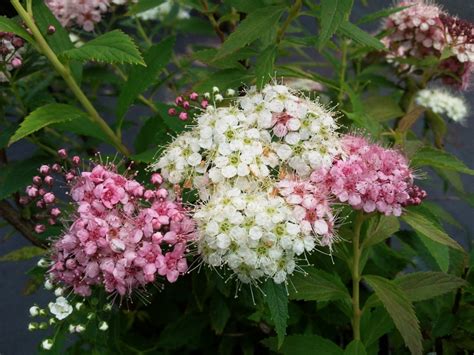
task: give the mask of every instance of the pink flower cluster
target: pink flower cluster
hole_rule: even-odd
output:
[[[67,0],[45,0],[46,4],[61,24],[65,27],[69,27],[76,24],[83,28],[86,31],[90,32],[94,30],[94,26],[101,21],[102,15],[108,11],[109,4],[110,0],[79,0],[75,1]]]
[[[293,215],[299,221],[302,233],[305,235],[314,235],[318,237],[319,245],[332,247],[331,246],[335,240],[334,230],[335,220],[329,200],[329,191],[324,184],[317,183],[307,180],[300,180],[294,177],[287,177],[277,183],[277,187],[280,195],[284,197],[287,203],[293,207]]]
[[[9,73],[11,70],[19,68],[23,64],[21,54],[24,44],[24,40],[12,33],[6,32],[0,32],[0,82],[7,82],[9,79]]]
[[[413,185],[413,175],[409,167],[407,159],[398,151],[391,149],[386,149],[376,144],[370,144],[365,138],[346,134],[343,138],[343,148],[345,155],[334,161],[331,169],[315,171],[311,176],[311,181],[318,184],[322,183],[326,185],[332,194],[336,196],[339,201],[349,203],[354,209],[361,209],[368,213],[376,211],[389,215],[401,216],[402,207],[409,205],[418,205],[426,196],[426,192]]]
[[[440,58],[444,50],[451,50],[454,55],[442,61],[440,68],[448,73],[441,76],[446,84],[457,86],[462,89],[466,89],[469,84],[470,76],[474,69],[474,24],[455,18],[444,12],[437,5],[420,0],[409,0],[398,3],[400,7],[408,6],[408,8],[391,15],[387,18],[384,28],[389,31],[389,35],[382,40],[389,50],[387,58],[391,60],[395,58],[408,58],[413,57],[421,59],[431,56]],[[401,68],[406,69],[411,66],[402,63]]]

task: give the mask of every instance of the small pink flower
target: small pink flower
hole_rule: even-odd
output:
[[[54,203],[54,202],[56,198],[54,194],[50,192],[46,193],[43,197],[43,199],[47,205],[48,204]]]

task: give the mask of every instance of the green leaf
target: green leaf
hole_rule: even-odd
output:
[[[54,123],[69,121],[83,117],[88,117],[85,113],[76,107],[64,104],[48,104],[37,109],[29,114],[23,121],[18,129],[12,137],[10,138],[9,145],[45,127]]]
[[[414,167],[427,166],[431,166],[437,168],[451,170],[471,175],[474,175],[474,170],[467,167],[463,162],[458,159],[453,155],[441,150],[430,147],[424,147],[419,149],[412,158],[411,163]]]
[[[394,325],[389,315],[383,307],[379,307],[373,310],[367,309],[364,310],[361,320],[361,336],[364,343],[367,349],[373,344],[381,337],[391,331]]]
[[[124,63],[146,65],[139,51],[131,37],[119,30],[113,30],[102,35],[86,43],[80,47],[68,50],[60,54],[64,57],[81,61],[93,61],[109,63]]]
[[[338,31],[341,34],[353,40],[360,45],[369,47],[373,49],[381,51],[385,50],[385,46],[376,38],[353,24],[347,21],[343,21],[340,25]]]
[[[282,345],[285,338],[288,316],[288,297],[286,289],[283,284],[276,284],[273,280],[269,279],[264,286],[264,291],[266,295],[265,299],[267,304],[268,304],[272,320],[273,320],[278,340],[278,348]]]
[[[281,6],[270,6],[268,7],[260,8],[253,11],[239,24],[237,28],[227,39],[219,50],[215,58],[218,59],[223,57],[251,43],[265,35],[270,31],[274,31],[285,8]]]
[[[435,203],[431,201],[424,201],[423,204],[424,207],[429,210],[432,214],[436,216],[441,220],[452,225],[457,227],[457,228],[461,229],[463,228],[461,224],[448,212],[438,204]]]
[[[359,340],[352,340],[346,348],[344,352],[344,355],[367,355],[367,353],[364,344]]]
[[[444,230],[440,229],[442,228],[434,222],[429,219],[417,209],[414,208],[410,208],[403,214],[402,219],[412,227],[415,231],[436,242],[464,252],[464,249],[453,239],[449,237]]]
[[[161,151],[159,148],[152,148],[150,149],[142,152],[138,154],[132,155],[133,156],[129,157],[135,161],[145,163],[150,163],[155,160],[158,155],[159,157],[159,155]]]
[[[32,177],[37,174],[39,164],[45,163],[45,156],[41,157],[34,157],[20,161],[10,162],[9,165],[0,169],[0,199],[3,199],[20,190],[25,188],[29,184],[31,184]]]
[[[413,354],[422,354],[422,338],[419,325],[419,322],[416,316],[413,305],[409,299],[397,285],[389,280],[375,275],[364,275],[363,278],[374,290],[376,294],[393,320],[405,343]]]
[[[337,275],[334,275],[312,267],[305,270],[306,274],[296,273],[291,276],[291,280],[295,290],[290,291],[290,299],[310,301],[318,301],[343,300],[343,299],[350,300],[350,296],[345,286]]]
[[[393,14],[401,11],[410,7],[411,6],[402,6],[400,7],[394,7],[377,11],[370,14],[364,16],[360,19],[357,22],[358,25],[374,21],[384,17],[387,17]]]
[[[390,96],[371,96],[363,100],[363,102],[366,114],[371,118],[376,120],[382,122],[388,121],[403,116],[404,112],[396,100]]]
[[[255,68],[257,88],[260,90],[274,75],[274,64],[277,52],[277,45],[269,45],[257,58]]]
[[[321,0],[321,14],[320,18],[321,26],[319,37],[318,49],[322,50],[325,45],[338,29],[343,20],[347,19],[352,7],[353,1],[351,0]]]
[[[27,260],[44,254],[48,251],[47,250],[34,246],[26,246],[12,251],[2,256],[0,256],[0,260],[1,262],[10,261],[18,261]]]
[[[430,271],[428,272],[418,272],[410,273],[397,277],[394,282],[406,295],[412,302],[422,301],[448,293],[466,285],[466,281],[454,275],[443,273],[445,272],[434,272]]]
[[[128,16],[132,16],[141,13],[159,6],[160,4],[164,3],[164,0],[140,0],[140,1],[132,6],[130,6],[130,8],[126,14]]]
[[[164,148],[171,138],[171,134],[168,134],[167,127],[163,121],[163,119],[160,115],[156,115],[158,116],[151,117],[145,122],[140,130],[137,135],[134,142],[135,151],[138,153],[144,152],[148,149],[152,148],[157,152],[157,145]]]
[[[400,229],[400,225],[397,218],[393,216],[377,215],[369,219],[366,234],[366,236],[362,242],[362,245],[366,248],[372,246],[381,242],[388,238]]]
[[[110,138],[104,134],[100,126],[96,123],[90,120],[88,116],[83,116],[70,121],[62,122],[53,125],[53,127],[61,131],[66,132],[71,132],[84,136],[95,138],[101,141],[114,145]]]
[[[4,16],[0,16],[0,31],[3,32],[9,32],[14,33],[20,37],[30,42],[30,43],[34,43],[34,41],[32,37],[28,33],[26,30],[13,20]]]
[[[264,0],[224,0],[224,4],[225,3],[233,7],[240,12],[249,13],[253,11],[258,8],[261,8],[265,6],[265,4]]]
[[[449,247],[445,245],[440,244],[426,237],[422,233],[417,233],[417,235],[420,239],[429,252],[436,262],[442,272],[448,272],[450,262]]]
[[[170,37],[151,47],[150,47],[144,56],[146,65],[146,67],[140,66],[136,66],[131,69],[127,82],[123,86],[118,99],[117,110],[117,117],[123,117],[138,95],[143,92],[155,82],[160,72],[168,63],[171,57],[175,41],[175,37]]]
[[[443,118],[438,114],[428,109],[425,114],[426,121],[427,121],[432,131],[433,131],[434,139],[436,147],[443,147],[444,143],[443,142],[444,137],[447,132],[447,125]]]
[[[277,351],[285,355],[298,355],[319,354],[342,355],[344,354],[343,350],[337,346],[334,342],[317,335],[292,335],[286,337],[284,342],[281,348],[277,349],[277,340],[275,337],[264,339],[262,342],[266,347],[273,351]]]
[[[228,321],[230,317],[231,313],[223,297],[216,294],[212,300],[212,306],[209,314],[212,328],[215,330],[216,334],[222,334]]]
[[[195,91],[200,92],[210,91],[215,84],[219,82],[219,87],[223,93],[227,88],[235,88],[240,86],[245,83],[247,79],[252,78],[246,71],[239,69],[225,69],[210,74],[202,81],[196,84],[194,88]]]

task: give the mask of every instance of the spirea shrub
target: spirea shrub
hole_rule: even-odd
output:
[[[28,273],[27,295],[43,287],[50,299],[41,304],[30,298],[28,331],[43,332],[38,347],[42,353],[104,353],[341,354],[468,353],[472,350],[472,261],[469,257],[471,227],[448,212],[451,201],[473,203],[468,178],[474,171],[451,153],[464,145],[453,122],[469,127],[468,91],[474,63],[474,25],[432,2],[419,0],[401,1],[377,12],[352,13],[353,0],[269,1],[11,0],[15,16],[0,16],[0,210],[3,225],[33,244],[0,255],[0,262],[36,259],[36,265]],[[23,343],[14,350],[32,354]]]

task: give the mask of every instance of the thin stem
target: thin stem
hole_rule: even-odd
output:
[[[153,44],[152,40],[149,38],[144,29],[141,22],[137,16],[135,19],[135,20],[137,27],[138,32],[141,36],[145,42],[148,47],[151,47]]]
[[[130,155],[128,149],[124,146],[119,138],[100,115],[78,85],[67,66],[63,65],[45,40],[30,14],[25,10],[18,0],[10,0],[19,15],[31,31],[41,52],[47,57],[57,72],[61,75],[68,85],[71,90],[90,116],[91,120],[98,124],[101,129],[110,139],[119,151],[126,156]]]
[[[357,211],[356,217],[354,223],[352,245],[353,243],[352,277],[353,288],[352,293],[353,318],[352,320],[353,336],[354,340],[360,340],[360,321],[361,317],[360,302],[360,281],[361,277],[360,272],[360,258],[362,249],[360,246],[360,234],[361,228],[364,218],[363,211]]]
[[[291,8],[290,8],[288,16],[285,21],[281,27],[278,31],[277,36],[277,43],[280,43],[283,38],[286,31],[292,21],[297,17],[302,6],[302,0],[295,0],[295,2]]]
[[[338,100],[341,104],[344,98],[344,84],[346,76],[347,64],[347,41],[344,39],[342,39],[341,54],[341,64],[339,78],[339,91]]]
[[[203,13],[206,15],[210,22],[214,30],[218,36],[222,44],[225,40],[225,35],[220,28],[219,24],[218,23],[215,18],[213,13],[209,11],[209,8],[207,0],[201,0],[200,2],[202,6],[203,10]]]

